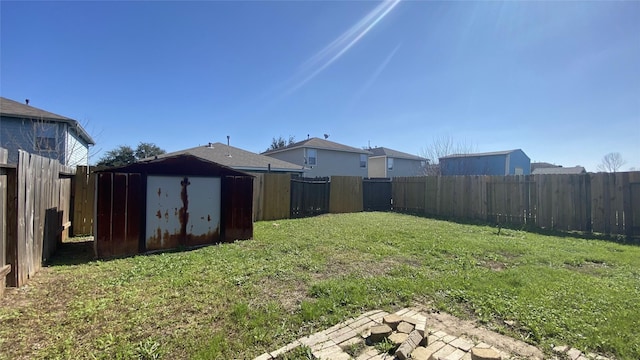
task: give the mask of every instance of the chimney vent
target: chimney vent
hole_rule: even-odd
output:
[[[28,105],[29,105],[30,100],[29,99],[25,99],[25,104]]]

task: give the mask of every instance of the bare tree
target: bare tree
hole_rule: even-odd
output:
[[[466,140],[458,141],[454,140],[454,138],[449,135],[441,135],[443,136],[433,138],[432,143],[425,148],[422,149],[420,156],[426,158],[428,163],[425,168],[425,175],[440,175],[441,173],[439,163],[439,159],[446,156],[457,154],[470,154],[474,152],[474,147],[472,143]]]
[[[597,167],[599,171],[606,172],[614,172],[614,173],[620,169],[626,163],[619,152],[613,152],[607,154],[602,158],[601,162]]]

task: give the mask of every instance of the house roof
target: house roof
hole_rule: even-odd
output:
[[[314,137],[309,139],[298,142],[285,147],[267,151],[261,154],[268,155],[300,148],[307,148],[328,150],[355,153],[365,154],[370,155],[370,152],[366,150],[352,147],[323,139],[318,138]]]
[[[213,176],[221,176],[225,175],[240,176],[246,176],[251,175],[244,172],[200,157],[187,153],[183,153],[162,157],[144,159],[134,163],[118,167],[113,167],[96,170],[96,172],[103,173],[111,172],[126,173],[145,173],[150,174],[173,175]]]
[[[573,167],[551,167],[537,168],[532,171],[532,175],[545,174],[582,174],[586,173],[586,169],[581,166],[577,166]]]
[[[523,151],[520,149],[513,149],[515,150],[510,150],[491,152],[479,153],[457,154],[453,154],[446,156],[438,158],[440,159],[460,158],[469,157],[479,157],[488,156],[507,155],[517,151]]]
[[[218,142],[206,145],[164,154],[156,156],[158,159],[168,157],[184,154],[188,154],[219,164],[235,169],[245,171],[267,171],[270,166],[271,171],[304,172],[301,166],[277,159],[254,153]]]
[[[531,165],[531,171],[532,171],[539,168],[558,168],[562,166],[558,165],[557,165],[545,162],[532,162]]]
[[[393,158],[413,160],[422,161],[426,161],[427,159],[422,157],[406,153],[391,149],[383,147],[378,147],[369,149],[372,155],[369,156],[374,157],[385,156]]]
[[[33,119],[38,120],[44,120],[54,122],[63,122],[72,125],[77,131],[79,136],[85,140],[89,145],[95,145],[95,142],[92,138],[76,120],[49,112],[44,110],[9,99],[0,96],[0,115],[8,117]]]

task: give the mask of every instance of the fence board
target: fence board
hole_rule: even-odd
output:
[[[281,174],[269,173],[261,175],[255,179],[261,186],[255,195],[259,199],[255,201],[259,209],[255,216],[256,221],[263,220],[270,220],[285,219],[290,216],[291,202],[291,175],[287,174]]]
[[[359,212],[363,211],[363,181],[361,177],[349,176],[331,176],[330,189],[329,212],[334,213],[342,213]]]
[[[0,298],[2,297],[6,284],[6,276],[10,270],[10,265],[7,265],[7,240],[6,242],[7,234],[7,202],[10,194],[8,192],[9,169],[7,169],[3,166],[7,164],[7,150],[3,148],[0,148]]]
[[[392,190],[394,209],[401,211],[406,211],[416,213],[423,213],[425,208],[425,197],[426,182],[425,177],[398,177],[393,179]]]
[[[633,237],[634,236],[640,237],[640,172],[629,173],[629,196],[630,210],[631,214],[627,217],[630,219],[629,226],[630,230],[628,230],[627,234],[631,233]]]
[[[254,174],[253,191],[253,221],[260,221],[264,220],[264,204],[263,200],[266,195],[264,187],[264,174],[260,173],[258,174]]]
[[[72,224],[71,232],[74,236],[91,234],[93,231],[93,224],[95,196],[95,184],[96,174],[90,172],[90,168],[86,166],[78,166],[73,181],[73,214],[71,218]]]

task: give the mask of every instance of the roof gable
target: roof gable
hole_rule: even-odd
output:
[[[0,96],[0,115],[8,117],[33,119],[34,120],[43,120],[55,122],[61,122],[71,124],[78,131],[78,135],[90,145],[95,145],[95,142],[92,138],[76,120],[56,114],[28,105],[9,99]]]
[[[294,149],[305,148],[309,148],[325,150],[346,152],[353,153],[365,154],[369,155],[371,153],[369,151],[341,144],[324,139],[314,137],[306,140],[300,141],[285,147],[267,151],[262,153],[264,155],[268,155],[285,151],[289,151]]]
[[[96,172],[140,173],[159,175],[180,175],[203,176],[250,176],[249,174],[190,154],[178,154],[161,158],[150,158],[120,167],[115,167],[98,170]]]
[[[383,147],[378,147],[376,148],[369,149],[372,157],[384,156],[401,159],[415,160],[420,161],[426,161],[427,159],[422,157],[406,153],[391,149]]]

